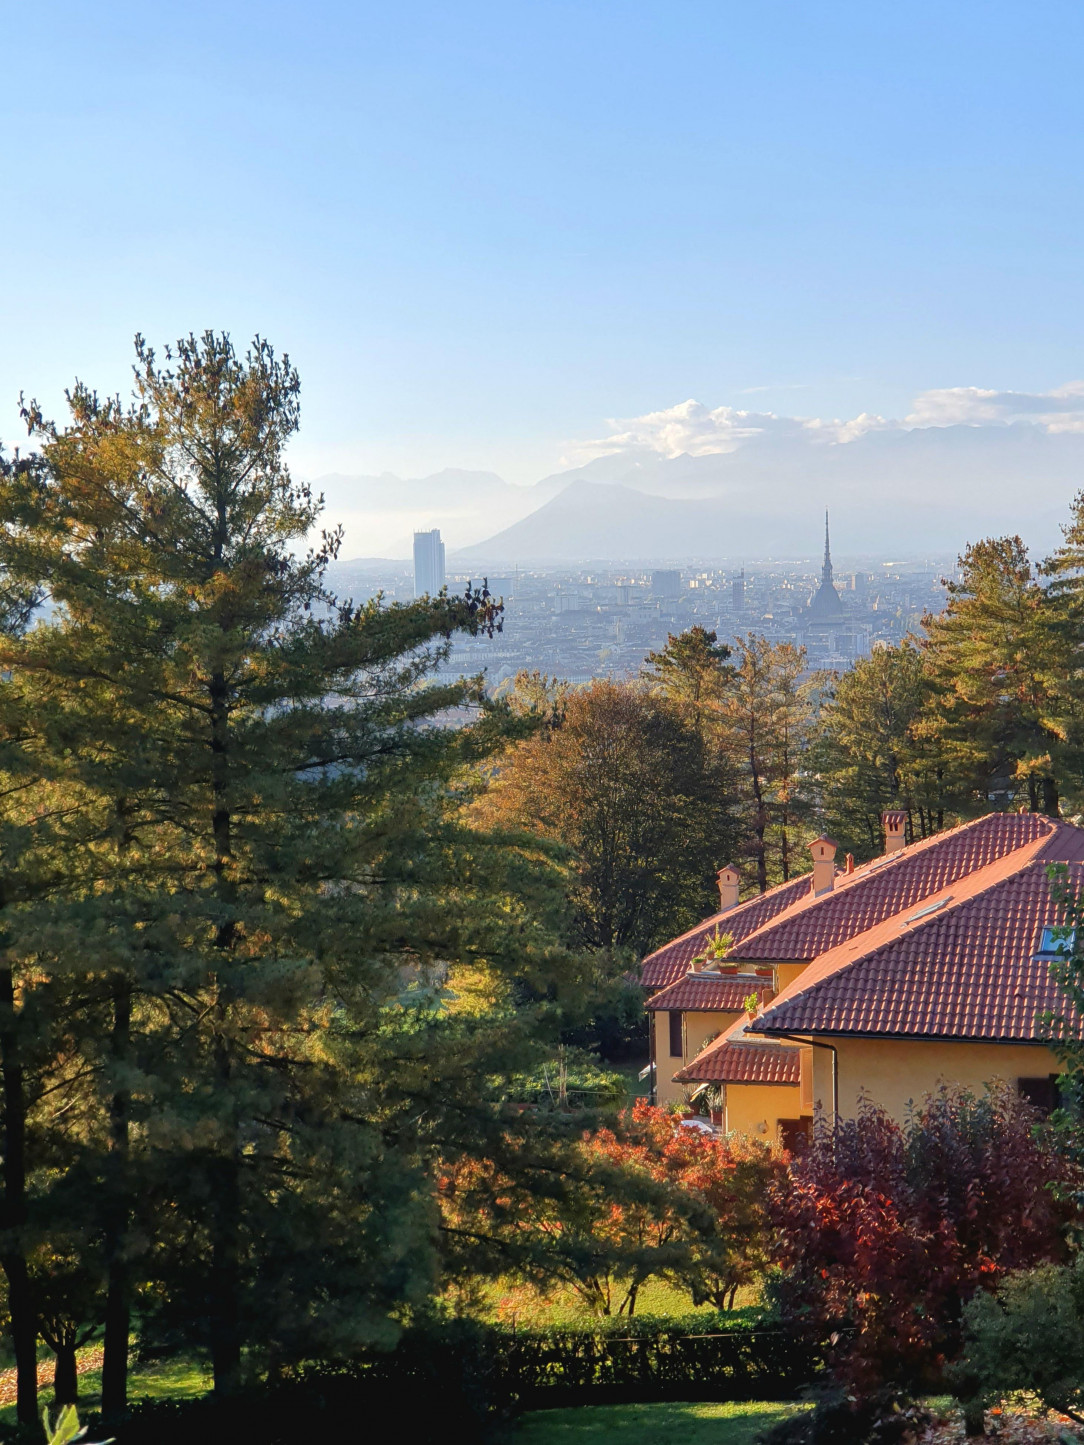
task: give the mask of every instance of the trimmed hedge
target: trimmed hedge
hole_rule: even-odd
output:
[[[794,1398],[824,1366],[822,1357],[777,1327],[751,1328],[722,1316],[704,1315],[675,1320],[648,1317],[610,1321],[595,1327],[551,1327],[515,1333],[503,1331],[498,1346],[504,1378],[510,1381],[521,1408],[584,1403],[613,1403],[682,1399],[737,1400]]]
[[[413,1439],[461,1438],[484,1441],[521,1410],[552,1406],[694,1399],[729,1401],[794,1398],[823,1369],[823,1357],[775,1327],[753,1327],[722,1314],[679,1319],[616,1319],[585,1327],[560,1326],[515,1331],[465,1320],[412,1327],[393,1351],[369,1351],[353,1362],[302,1366],[274,1384],[236,1401],[146,1401],[134,1406],[126,1423],[113,1431],[119,1445],[186,1445],[195,1440],[260,1441],[262,1445],[297,1445],[301,1441],[338,1438],[345,1422],[362,1431],[379,1418],[409,1425]]]

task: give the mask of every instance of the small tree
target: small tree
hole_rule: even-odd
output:
[[[642,1287],[651,1277],[663,1277],[690,1293],[695,1301],[730,1309],[738,1289],[758,1275],[769,1257],[767,1196],[782,1163],[765,1145],[741,1144],[685,1128],[671,1114],[640,1101],[611,1126],[589,1130],[582,1137],[578,1159],[563,1177],[526,1192],[495,1165],[463,1165],[446,1173],[441,1194],[449,1234],[487,1240],[494,1246],[489,1266],[550,1292],[558,1284],[572,1290],[592,1313],[602,1316],[634,1314]]]

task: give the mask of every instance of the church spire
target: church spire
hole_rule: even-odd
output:
[[[829,513],[826,507],[825,516],[825,535],[824,558],[822,568],[822,586],[833,586],[833,572],[830,553],[829,528]]]
[[[825,540],[823,564],[820,584],[808,607],[808,612],[811,618],[823,621],[837,620],[841,618],[844,611],[842,603],[833,581],[833,570],[830,553],[829,516],[826,508],[825,517]]]

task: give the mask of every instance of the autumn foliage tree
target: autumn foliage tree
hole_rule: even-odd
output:
[[[938,1380],[944,1364],[958,1352],[963,1306],[980,1290],[993,1290],[1010,1271],[1063,1257],[1074,1207],[1060,1200],[1050,1185],[1068,1181],[1075,1169],[1056,1152],[1050,1131],[1036,1129],[1035,1112],[1000,1085],[979,1098],[944,1086],[901,1125],[868,1102],[855,1119],[817,1129],[808,1153],[791,1160],[786,1181],[772,1193],[783,1312],[791,1327],[824,1338],[839,1333],[838,1369],[849,1385],[863,1392],[889,1384],[912,1388]]]
[[[602,1316],[635,1314],[639,1294],[647,1280],[657,1276],[690,1293],[695,1303],[732,1308],[737,1291],[764,1270],[770,1254],[768,1196],[783,1167],[779,1156],[760,1143],[734,1140],[684,1127],[670,1114],[641,1100],[609,1126],[583,1132],[576,1164],[560,1178],[528,1192],[503,1173],[496,1161],[463,1161],[445,1173],[441,1193],[445,1232],[454,1253],[463,1238],[488,1242],[490,1271],[509,1274],[545,1292],[561,1286],[571,1290],[591,1313]]]
[[[570,856],[570,894],[576,940],[598,951],[630,947],[644,951],[698,921],[711,906],[717,868],[729,857],[735,841],[730,774],[726,759],[709,745],[680,704],[641,685],[599,680],[564,695],[547,725],[508,749],[495,768],[490,791],[478,813],[488,825],[537,834],[566,848]]]

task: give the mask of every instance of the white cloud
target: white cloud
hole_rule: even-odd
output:
[[[958,425],[997,426],[1026,422],[1050,432],[1084,432],[1084,381],[1075,381],[1046,393],[1004,392],[973,387],[944,388],[925,391],[914,400],[912,411],[902,419],[890,419],[866,412],[849,419],[783,416],[723,406],[710,409],[694,399],[636,417],[609,421],[609,434],[572,446],[569,465],[609,455],[643,452],[670,458],[682,455],[698,456],[731,453],[763,437],[801,437],[813,444],[843,445],[871,431],[897,431]]]
[[[935,389],[920,394],[903,425],[910,428],[917,427],[961,425],[1005,425],[1017,422],[1030,422],[1051,432],[1084,431],[1084,382],[1074,381],[1046,393],[999,391],[970,387]]]

